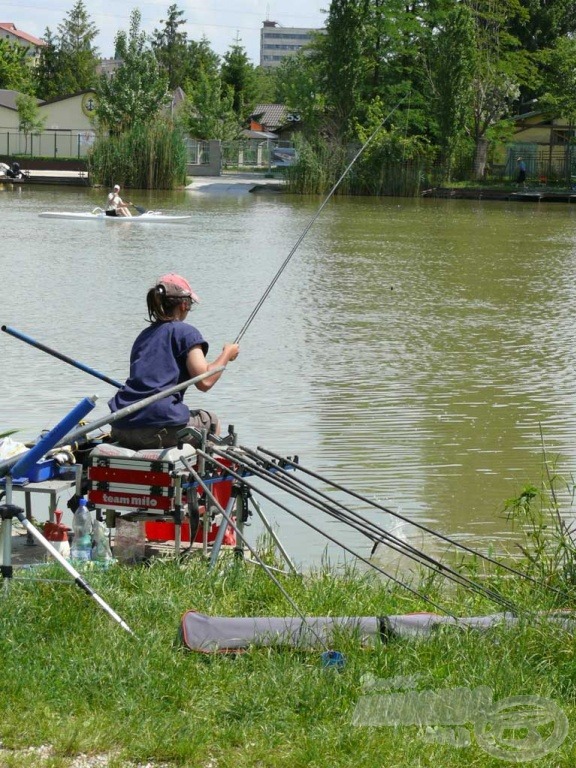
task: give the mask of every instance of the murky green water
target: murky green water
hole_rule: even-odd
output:
[[[404,514],[481,547],[511,534],[502,514],[503,502],[528,482],[539,482],[542,463],[541,429],[550,455],[558,457],[558,468],[568,476],[575,468],[574,308],[576,259],[576,208],[563,204],[500,203],[459,201],[350,199],[332,201],[317,220],[243,338],[239,359],[209,396],[188,392],[187,402],[207,404],[238,429],[241,443],[299,455],[303,464]],[[101,202],[102,194],[76,189],[5,187],[0,193],[3,227],[1,257],[3,283],[1,321],[116,379],[125,378],[131,342],[145,321],[145,292],[156,276],[172,269],[187,275],[203,301],[191,318],[216,349],[235,337],[320,203],[316,198],[241,194],[216,197],[188,192],[140,196],[133,201],[168,212],[190,212],[193,218],[186,224],[167,226],[56,221],[38,218],[41,210],[88,210]],[[84,395],[100,394],[97,416],[104,413],[113,388],[2,333],[0,340],[1,428],[16,428],[27,438],[54,424]],[[271,509],[283,539],[297,559],[318,559],[325,544],[289,517]],[[366,551],[367,545],[313,511],[310,517]],[[395,526],[384,512],[373,517]],[[394,531],[412,535],[405,524]]]

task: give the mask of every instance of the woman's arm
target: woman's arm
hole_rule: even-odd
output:
[[[200,345],[192,347],[188,353],[186,362],[188,372],[192,378],[212,370],[221,366],[226,366],[228,362],[235,360],[239,353],[239,344],[225,344],[219,356],[212,362],[208,362]],[[210,390],[220,377],[223,371],[218,371],[212,375],[196,383],[195,386],[201,391],[206,392]]]

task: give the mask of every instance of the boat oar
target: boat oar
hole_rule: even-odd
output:
[[[142,206],[137,205],[131,202],[128,204],[133,207],[141,214],[147,213],[146,212],[146,208],[145,208]]]
[[[21,332],[7,325],[2,325],[1,330],[6,333],[25,342],[30,345],[47,353],[54,357],[63,361],[97,378],[118,388],[122,387],[121,383],[99,372],[94,369],[59,352],[41,343]]]

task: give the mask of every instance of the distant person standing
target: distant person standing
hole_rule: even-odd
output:
[[[123,216],[128,217],[132,216],[128,206],[132,203],[125,203],[119,195],[120,190],[120,186],[116,184],[113,189],[113,191],[108,194],[107,203],[105,214],[108,216]]]
[[[526,180],[526,164],[522,157],[517,157],[517,164],[518,168],[517,183],[520,184],[524,184]]]

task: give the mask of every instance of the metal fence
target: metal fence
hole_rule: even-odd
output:
[[[40,157],[53,159],[66,158],[85,158],[95,139],[95,132],[91,131],[66,130],[58,129],[47,129],[41,133],[35,133],[26,135],[20,131],[0,131],[0,154],[4,156],[33,157]]]

